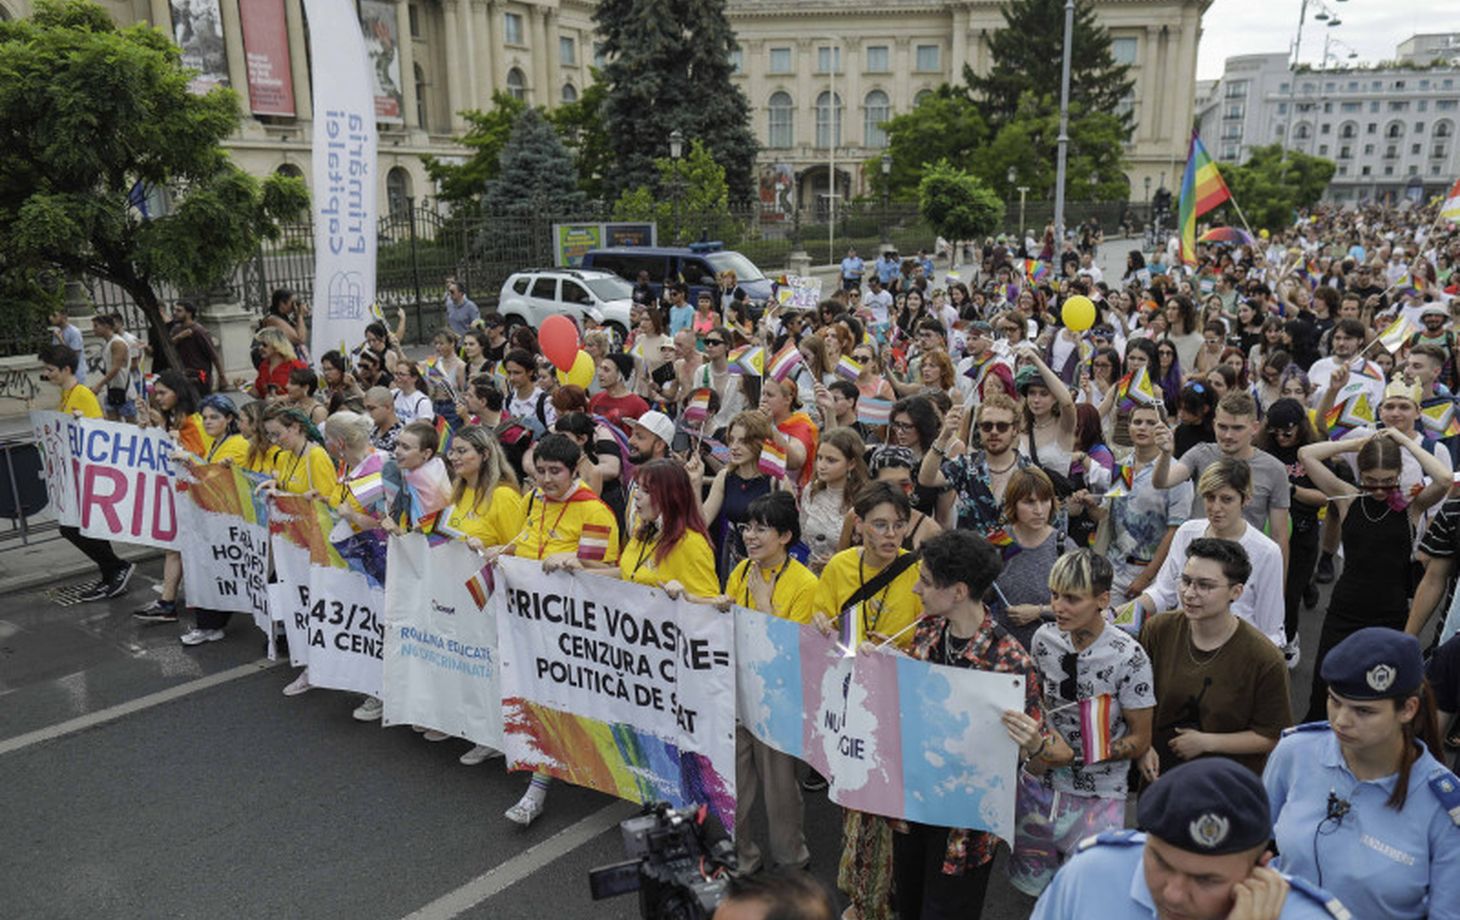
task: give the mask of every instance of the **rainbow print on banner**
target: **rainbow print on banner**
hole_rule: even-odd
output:
[[[762,449],[758,462],[758,469],[767,475],[777,479],[784,478],[787,472],[787,453],[772,441],[766,441]]]
[[[778,382],[788,378],[803,362],[803,358],[794,341],[790,341],[773,357],[768,370],[770,376]]]
[[[1186,168],[1182,181],[1178,222],[1180,229],[1181,257],[1184,264],[1193,268],[1197,263],[1196,252],[1196,219],[1231,199],[1231,194],[1216,165],[1207,152],[1198,135],[1192,134]]]
[[[843,355],[839,360],[834,370],[836,374],[844,379],[855,383],[859,378],[862,370],[861,365],[849,356]]]
[[[606,557],[612,531],[609,526],[590,523],[585,523],[582,527],[577,552],[577,558],[586,561],[603,561]]]
[[[1460,420],[1456,416],[1454,400],[1446,399],[1421,409],[1421,416],[1420,420],[1425,430],[1435,438],[1449,438],[1460,434]]]
[[[479,612],[484,609],[491,594],[495,587],[493,573],[490,565],[485,565],[465,581],[465,586]]]
[[[265,477],[247,472],[236,466],[220,464],[195,464],[188,467],[190,481],[180,478],[176,485],[177,492],[185,492],[196,506],[204,511],[238,517],[250,524],[266,527],[268,521],[266,498],[254,492],[256,487]]]
[[[1082,700],[1078,702],[1081,734],[1081,748],[1084,765],[1089,765],[1109,760],[1113,754],[1113,742],[1111,726],[1111,717],[1113,698],[1110,694],[1100,694],[1092,698]]]
[[[888,424],[893,403],[889,400],[863,396],[857,400],[857,419],[861,424],[871,427],[880,427]]]

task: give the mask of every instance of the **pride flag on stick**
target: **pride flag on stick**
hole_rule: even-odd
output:
[[[1190,267],[1196,266],[1196,226],[1197,218],[1221,205],[1232,197],[1217,167],[1197,135],[1192,133],[1185,173],[1182,181],[1178,224],[1180,228],[1181,256],[1183,263]]]
[[[1079,701],[1079,711],[1081,734],[1081,750],[1084,764],[1089,765],[1108,760],[1113,754],[1113,741],[1111,727],[1111,713],[1113,698],[1110,694],[1100,694],[1092,698]]]
[[[839,621],[839,643],[842,649],[844,657],[852,657],[856,655],[857,651],[866,640],[865,622],[859,607],[844,610]]]
[[[871,427],[878,427],[888,425],[893,402],[889,400],[863,396],[857,400],[857,419],[861,424]]]
[[[844,355],[839,360],[834,370],[837,375],[852,382],[856,382],[859,379],[861,371],[861,365],[849,356]]]
[[[758,469],[767,475],[777,479],[784,478],[787,472],[787,454],[781,448],[772,441],[768,440],[764,445],[758,461]]]
[[[711,397],[709,388],[700,388],[693,392],[684,410],[683,418],[686,423],[698,423],[708,417]]]
[[[784,380],[794,372],[796,368],[803,363],[803,358],[794,342],[788,342],[784,348],[774,356],[769,367],[769,375],[778,382]]]

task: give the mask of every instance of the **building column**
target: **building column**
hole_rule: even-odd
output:
[[[1196,54],[1195,40],[1197,31],[1200,27],[1199,20],[1190,15],[1190,11],[1184,8],[1180,14],[1180,34],[1178,38],[1177,69],[1163,85],[1169,97],[1170,113],[1169,125],[1179,128],[1168,133],[1167,142],[1168,147],[1180,147],[1184,152],[1192,125]]]
[[[480,49],[479,76],[483,84],[483,108],[489,108],[492,104],[492,96],[500,87],[500,82],[497,64],[501,43],[498,33],[497,19],[499,15],[497,0],[484,0],[480,7],[478,45]]]
[[[474,38],[475,32],[473,21],[471,0],[460,0],[456,5],[456,16],[455,27],[459,30],[458,45],[461,51],[461,62],[464,66],[463,80],[465,84],[462,94],[463,106],[475,109],[481,108],[477,75],[476,51]]]
[[[549,99],[549,71],[546,22],[549,12],[547,8],[542,6],[532,6],[531,11],[531,19],[532,35],[530,41],[531,69],[532,73],[529,100],[533,104],[547,106]]]
[[[463,66],[460,37],[458,29],[460,0],[444,0],[444,10],[443,33],[446,39],[443,43],[441,62],[446,75],[445,83],[447,94],[449,118],[449,128],[453,133],[465,130],[465,122],[459,111],[470,106],[461,84]]]
[[[970,13],[966,7],[958,6],[953,11],[952,42],[952,55],[950,84],[956,84],[961,77],[963,64],[970,63],[968,56],[968,37]]]
[[[800,125],[799,130],[795,130],[793,140],[797,146],[805,145],[813,159],[816,155],[816,138],[817,112],[816,99],[820,90],[812,75],[815,68],[815,47],[810,38],[797,38],[793,50],[793,70],[795,83],[796,115],[793,126]]]
[[[544,8],[544,29],[545,37],[542,55],[542,66],[545,79],[545,94],[541,103],[550,110],[559,106],[561,100],[562,63],[559,46],[559,19],[556,9]]]
[[[402,109],[405,131],[410,132],[419,130],[420,116],[417,103],[413,40],[410,29],[408,0],[396,0],[396,17],[402,88]]]
[[[161,30],[172,40],[173,37],[170,3],[166,0],[149,0],[150,21],[153,26]]]
[[[239,0],[221,0],[219,5],[224,36],[226,60],[230,84],[238,95],[241,112],[247,119],[251,114],[247,66],[242,36]]]
[[[285,0],[286,26],[289,46],[290,68],[297,121],[304,122],[312,120],[312,92],[301,4],[301,0]],[[163,7],[167,5],[165,0],[161,0]]]

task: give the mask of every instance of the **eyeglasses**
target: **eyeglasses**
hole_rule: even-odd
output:
[[[908,522],[905,518],[892,521],[885,520],[863,521],[863,525],[871,530],[875,533],[882,535],[886,535],[899,532],[907,526]]]
[[[1184,590],[1188,589],[1201,594],[1207,594],[1231,585],[1231,582],[1217,582],[1205,579],[1195,579],[1183,574],[1180,578],[1180,587]]]
[[[912,430],[916,427],[911,422],[903,421],[892,421],[889,425],[889,429],[896,431],[905,431]]]
[[[863,363],[874,360],[874,355],[863,353],[859,353],[852,356],[854,360]]]
[[[1368,477],[1360,476],[1360,485],[1366,489],[1394,489],[1398,487],[1400,483],[1398,477],[1392,477],[1382,480],[1375,480]]]
[[[1000,433],[1004,433],[1012,429],[1014,423],[1008,422],[981,421],[978,426],[980,431],[984,433],[996,432]]]

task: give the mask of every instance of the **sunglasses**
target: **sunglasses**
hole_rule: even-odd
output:
[[[873,360],[873,355],[864,353],[853,354],[853,359],[859,362],[868,362]]]
[[[978,426],[980,431],[986,433],[996,432],[1000,433],[1004,433],[1008,431],[1013,427],[1013,423],[1007,422],[981,421]]]
[[[705,339],[704,343],[707,347],[712,346],[724,346],[725,344],[724,340],[716,339]]]

